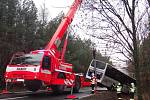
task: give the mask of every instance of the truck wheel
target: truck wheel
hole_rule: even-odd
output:
[[[54,93],[57,94],[59,93],[60,94],[64,92],[64,87],[66,86],[62,85],[52,85],[51,87]]]
[[[51,87],[53,91],[53,92],[58,94],[59,93],[60,94],[64,92],[64,90],[65,86],[63,85],[52,85]],[[65,79],[66,77],[64,73],[60,72],[57,77],[57,78],[61,79]]]
[[[39,80],[26,80],[25,82],[25,86],[27,89],[28,90],[34,92],[35,92],[41,88],[42,84],[43,83]]]
[[[76,76],[75,83],[75,87],[74,85],[73,91],[74,93],[78,93],[80,89],[81,85],[80,77],[78,76]]]

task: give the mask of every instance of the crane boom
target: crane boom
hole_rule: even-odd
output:
[[[56,49],[58,48],[61,42],[62,38],[64,35],[64,34],[66,31],[68,27],[72,21],[74,17],[75,13],[77,10],[77,9],[81,3],[82,0],[75,0],[71,7],[70,8],[69,12],[67,14],[62,21],[58,27],[52,38],[48,44],[45,48],[45,50]]]

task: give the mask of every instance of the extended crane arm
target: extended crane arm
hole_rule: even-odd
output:
[[[69,11],[60,24],[57,29],[55,33],[52,38],[48,44],[45,48],[45,50],[55,49],[56,50],[59,46],[61,42],[62,38],[64,35],[64,34],[66,31],[68,27],[71,23],[74,17],[75,13],[77,10],[77,9],[81,3],[82,0],[75,0]]]

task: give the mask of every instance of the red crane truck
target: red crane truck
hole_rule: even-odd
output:
[[[59,93],[63,92],[65,88],[69,88],[73,87],[74,92],[78,92],[81,86],[82,87],[85,85],[89,85],[89,83],[84,81],[84,79],[83,75],[77,74],[73,72],[72,64],[66,63],[64,59],[64,57],[66,49],[67,44],[68,34],[66,36],[61,54],[60,53],[58,50],[58,48],[66,31],[68,27],[72,21],[74,17],[74,15],[77,9],[80,5],[81,4],[81,0],[75,0],[66,16],[64,18],[58,27],[52,38],[48,44],[43,50],[39,50],[31,51],[32,52],[28,54],[18,53],[13,56],[10,62],[7,66],[5,75],[5,79],[6,83],[10,82],[12,83],[19,82],[23,82],[26,88],[31,91],[36,91],[40,89],[43,85],[49,87],[55,92]]]

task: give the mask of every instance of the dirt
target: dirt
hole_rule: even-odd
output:
[[[118,100],[117,95],[117,93],[115,92],[104,91],[102,92],[98,92],[95,94],[88,97],[82,98],[79,100]]]

